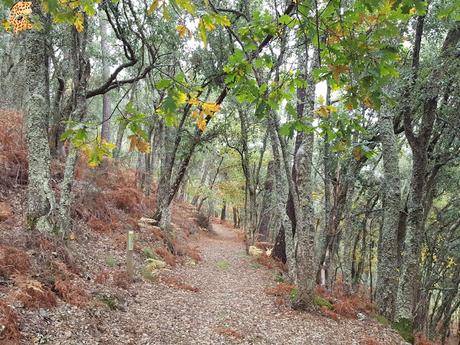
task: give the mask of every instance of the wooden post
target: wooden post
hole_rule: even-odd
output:
[[[127,251],[127,255],[126,259],[128,278],[129,276],[130,281],[133,281],[134,277],[133,253],[134,245],[134,231],[128,231]]]

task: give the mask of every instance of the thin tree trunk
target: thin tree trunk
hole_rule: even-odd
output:
[[[99,19],[101,42],[100,40],[101,51],[102,73],[103,80],[108,80],[110,75],[110,71],[109,66],[107,59],[107,54],[109,50],[107,42],[107,24],[105,20],[101,15]],[[110,96],[108,92],[103,94],[102,122],[101,131],[101,138],[109,143],[111,137],[110,132],[110,127],[111,105]]]
[[[221,221],[225,221],[226,219],[226,210],[227,208],[226,203],[224,200],[223,205],[221,210],[221,214],[220,217]]]
[[[342,268],[344,285],[344,289],[346,294],[350,295],[354,293],[353,288],[353,273],[352,275],[353,258],[352,253],[353,245],[356,236],[353,217],[352,214],[353,207],[354,189],[354,184],[351,180],[351,175],[347,179],[350,185],[349,190],[347,193],[347,197],[344,216],[343,239],[343,247]]]
[[[376,295],[376,301],[379,312],[381,314],[390,320],[394,319],[396,295],[398,284],[398,255],[397,251],[398,245],[398,226],[399,222],[401,201],[399,165],[399,150],[396,138],[393,128],[393,117],[385,112],[380,116],[380,134],[381,138],[384,170],[384,179],[383,188],[384,196],[383,224],[381,230],[379,248],[377,272]]]

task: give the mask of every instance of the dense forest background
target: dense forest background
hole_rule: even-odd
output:
[[[405,334],[407,341],[420,334],[444,344],[459,329],[460,239],[459,157],[460,105],[460,2],[452,0],[310,0],[300,1],[258,0],[244,1],[140,0],[96,1],[92,0],[2,2],[3,29],[0,35],[0,81],[3,135],[0,139],[0,200],[5,205],[18,188],[26,188],[24,228],[67,242],[74,235],[77,222],[88,219],[76,206],[86,202],[81,190],[93,188],[82,183],[82,172],[104,178],[135,169],[135,190],[156,201],[142,210],[164,234],[168,249],[174,254],[174,237],[171,231],[172,203],[178,200],[194,205],[205,223],[211,219],[229,220],[235,228],[243,228],[248,249],[256,242],[272,242],[271,256],[287,265],[289,281],[297,286],[291,307],[314,313],[317,286],[329,292],[340,286],[346,296],[363,292],[376,306],[379,316]],[[102,217],[89,225],[101,232],[114,225]],[[17,148],[17,138],[10,135],[22,125],[26,146]]]

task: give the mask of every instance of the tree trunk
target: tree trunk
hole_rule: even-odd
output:
[[[314,137],[313,131],[297,135],[294,154],[293,179],[296,183],[296,189],[293,190],[292,199],[292,205],[294,209],[294,217],[290,217],[296,240],[295,245],[295,254],[297,283],[299,292],[297,298],[293,303],[294,308],[306,310],[312,310],[316,308],[313,302],[314,296],[314,289],[316,285],[316,270],[317,270],[314,241],[315,237],[314,215],[312,199],[313,185],[313,159]],[[308,70],[308,45],[305,45],[304,50],[299,53],[299,61],[302,61],[304,70],[302,72],[303,76],[307,81],[307,89],[298,88],[297,93],[297,114],[299,118],[303,118],[305,114],[312,115],[314,110],[315,86],[311,73],[314,68],[318,66],[319,60],[319,52],[317,48],[312,58],[310,72]]]
[[[221,211],[220,217],[221,221],[225,221],[226,219],[226,203],[224,200],[223,205]]]
[[[381,139],[384,171],[384,181],[382,190],[384,194],[383,213],[383,222],[381,230],[378,254],[377,279],[376,288],[376,301],[379,312],[389,320],[394,320],[396,294],[398,287],[398,255],[397,251],[398,245],[398,227],[400,215],[401,196],[400,187],[399,160],[399,149],[393,127],[393,117],[386,113],[382,113],[380,119],[380,135]]]
[[[207,164],[207,160],[203,160],[202,169],[201,167],[202,173],[200,180],[200,187],[205,185],[207,177],[208,177],[209,169],[206,169]],[[193,197],[191,204],[194,206],[197,206],[200,196],[199,193],[196,193]]]
[[[258,234],[259,240],[264,241],[269,240],[271,231],[270,227],[272,223],[273,214],[274,208],[273,201],[275,198],[274,194],[276,193],[274,184],[275,182],[274,167],[276,163],[273,160],[268,163],[267,172],[264,187],[264,197],[262,203],[261,218],[258,229]]]
[[[50,220],[55,208],[55,198],[50,183],[51,178],[50,169],[50,153],[48,139],[48,127],[50,103],[49,98],[49,71],[47,49],[47,31],[43,30],[29,30],[22,33],[25,52],[23,65],[25,74],[28,79],[25,96],[25,110],[26,136],[28,152],[28,197],[27,216],[28,226],[32,229],[36,229],[43,232],[51,232],[54,226]],[[37,0],[32,0],[32,11],[41,21],[45,21],[41,8],[41,2]]]
[[[73,76],[73,101],[72,103],[74,110],[71,115],[71,119],[79,122],[83,121],[87,111],[86,97],[88,80],[90,75],[90,66],[89,61],[86,56],[87,31],[80,33],[73,27],[71,28],[72,46],[72,59],[74,75]],[[72,226],[71,217],[71,207],[73,200],[73,194],[72,190],[74,179],[78,155],[77,151],[74,147],[70,147],[66,160],[64,175],[61,185],[59,209],[59,228],[63,239],[70,230]]]
[[[107,24],[102,14],[99,19],[101,42],[100,40],[101,51],[102,73],[103,80],[108,80],[110,75],[109,65],[107,60],[107,56],[109,49],[107,42]],[[101,131],[101,138],[109,143],[110,140],[110,127],[111,105],[110,96],[108,92],[103,94],[102,122]]]
[[[168,231],[169,227],[170,219],[170,205],[169,198],[171,174],[172,170],[171,167],[172,161],[171,163],[172,138],[173,134],[172,132],[172,128],[167,126],[162,122],[161,134],[162,150],[162,157],[163,157],[161,166],[159,183],[158,185],[157,196],[158,210],[160,211],[161,217],[157,220],[159,221],[159,225],[164,231]]]
[[[343,274],[344,288],[346,294],[350,295],[354,293],[353,288],[353,276],[352,272],[353,260],[353,245],[357,236],[355,232],[354,221],[352,213],[353,207],[354,189],[354,182],[351,182],[352,176],[348,176],[347,178],[349,185],[349,190],[347,194],[344,217],[343,234],[344,232],[343,241],[342,270]]]

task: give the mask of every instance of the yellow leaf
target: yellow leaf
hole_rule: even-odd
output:
[[[216,26],[212,22],[208,21],[204,21],[204,25],[206,30],[208,31],[212,31],[215,30]]]
[[[192,98],[188,100],[188,102],[190,105],[194,105],[196,106],[201,104],[201,100],[200,102],[199,100],[195,98]]]
[[[231,25],[231,23],[227,16],[222,16],[221,19],[221,23],[223,26],[227,26],[227,27]]]
[[[329,110],[327,106],[323,105],[321,106],[315,110],[315,113],[324,118],[328,118],[329,116]]]
[[[3,20],[2,21],[2,25],[5,31],[9,32],[12,28],[11,24],[5,19]]]
[[[76,240],[76,236],[74,232],[70,232],[68,239],[72,241]]]
[[[208,115],[212,115],[220,110],[220,105],[215,103],[203,103],[202,106],[203,111]]]
[[[186,104],[187,102],[187,95],[183,92],[179,91],[177,95],[176,96],[176,100],[178,105]]]
[[[370,97],[366,97],[363,101],[364,106],[369,109],[372,109],[373,107],[373,103],[371,98]]]
[[[197,127],[202,131],[204,131],[206,128],[206,124],[207,126],[206,120],[204,118],[200,118],[197,122]]]
[[[450,269],[451,268],[452,268],[457,265],[454,258],[452,257],[448,257],[446,268]]]
[[[134,134],[131,135],[127,137],[130,142],[129,151],[131,152],[135,150],[137,148],[138,136]]]
[[[150,15],[158,8],[159,4],[159,0],[154,0],[150,6],[149,7],[147,11],[148,15]]]
[[[75,15],[74,25],[77,31],[79,32],[83,32],[84,28],[84,18],[82,13],[80,12]]]
[[[191,34],[188,28],[184,25],[178,25],[176,26],[176,30],[178,33],[180,38],[185,38],[187,36],[191,36]]]
[[[87,165],[89,165],[87,166],[91,168],[95,168],[100,164],[97,161],[91,160],[89,161],[88,161]]]
[[[130,144],[129,151],[131,152],[136,151],[144,153],[148,153],[151,149],[149,144],[139,136],[135,134],[133,134],[127,137],[130,142]]]
[[[325,100],[323,96],[321,94],[318,98],[318,102],[320,105],[324,105],[325,104]]]
[[[149,153],[151,149],[149,144],[146,141],[142,140],[138,140],[137,145],[137,150],[142,153]]]
[[[91,147],[87,144],[83,144],[78,147],[78,148],[84,155],[88,157],[90,155],[91,151]]]
[[[353,149],[352,153],[356,161],[359,161],[362,157],[362,151],[361,147],[357,146]]]

